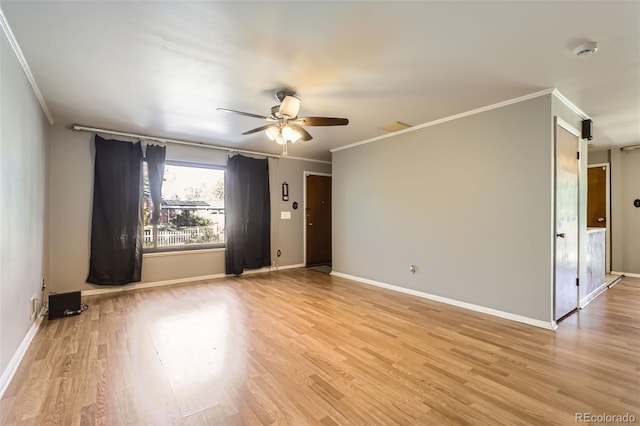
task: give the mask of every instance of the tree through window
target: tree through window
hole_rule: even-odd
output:
[[[157,251],[219,247],[224,245],[225,240],[224,192],[225,168],[196,164],[172,162],[168,161],[165,167],[163,182],[160,223],[153,225],[149,223],[151,208],[146,163],[144,169],[144,247],[146,251]]]

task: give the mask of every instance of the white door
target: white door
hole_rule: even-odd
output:
[[[578,289],[577,285],[578,269],[578,169],[579,161],[577,157],[579,146],[579,137],[575,130],[557,120],[555,128],[556,132],[556,191],[555,210],[556,214],[555,227],[555,320],[559,319],[570,313],[578,307]]]

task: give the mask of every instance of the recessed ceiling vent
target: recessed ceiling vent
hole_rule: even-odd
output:
[[[406,129],[407,128],[412,127],[411,125],[397,121],[378,128],[382,130],[389,132],[395,132]]]

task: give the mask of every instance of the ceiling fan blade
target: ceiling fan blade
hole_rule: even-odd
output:
[[[270,125],[266,125],[253,129],[249,130],[241,134],[244,135],[250,134],[266,130],[272,127],[278,128],[276,127],[278,126]]]
[[[301,136],[301,140],[306,141],[312,140],[313,138],[305,129],[300,126],[296,125],[289,125],[298,132]]]
[[[265,120],[270,121],[276,121],[276,120],[270,117],[254,114],[240,111],[223,108],[217,108],[218,111],[233,113],[246,116]]]
[[[295,123],[303,125],[312,126],[331,126],[348,125],[349,120],[345,118],[319,117],[301,117],[294,121]]]

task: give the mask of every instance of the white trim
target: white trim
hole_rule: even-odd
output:
[[[123,286],[109,287],[80,291],[82,296],[88,296],[129,291],[147,288],[151,288],[200,281],[211,280],[215,279],[233,277],[234,275],[230,274],[221,273],[215,274],[201,276],[181,278],[169,280],[150,282],[141,283]],[[243,275],[247,275],[266,272],[275,272],[281,270],[291,269],[304,267],[304,264],[295,264],[278,267],[265,267],[260,269],[243,271]]]
[[[332,174],[330,173],[326,173],[311,171],[305,171],[303,172],[305,176],[314,175],[330,177],[332,177]]]
[[[17,370],[39,328],[42,322],[42,317],[38,315],[11,359],[0,377],[0,399],[2,398]]]
[[[632,273],[622,272],[611,271],[611,273],[609,274],[616,275],[622,275],[626,277],[639,278],[640,278],[640,274],[636,273]]]
[[[610,178],[610,162],[605,163],[589,164],[588,163],[587,168],[604,167],[605,169],[606,180],[605,185],[605,216],[606,232],[605,239],[606,247],[605,272],[610,274],[611,268],[611,231],[610,227],[611,209]]]
[[[477,114],[506,106],[536,98],[553,93],[553,89],[547,89],[540,91],[494,104],[472,110],[449,116],[429,122],[418,125],[405,129],[399,131],[386,134],[365,140],[336,148],[330,149],[330,152],[335,152],[350,148],[393,137],[398,135],[407,133],[433,126],[439,124]]]
[[[620,148],[620,151],[624,152],[631,151],[636,149],[640,149],[640,144],[636,144],[634,145],[624,146]]]
[[[82,296],[87,296],[112,293],[123,292],[146,288],[150,288],[197,281],[222,278],[227,275],[223,273],[216,274],[193,277],[180,278],[176,279],[160,281],[139,283],[135,284],[113,287],[109,286],[109,287],[80,291]]]
[[[302,268],[306,267],[305,266],[305,263],[295,264],[290,265],[278,266],[269,270],[268,268],[264,268],[268,271],[272,271],[270,272],[291,269]],[[244,273],[254,273],[251,271],[247,271]],[[264,272],[266,271],[257,270],[257,272]]]
[[[212,248],[210,249],[205,249],[183,250],[177,251],[155,252],[143,253],[143,258],[163,257],[168,256],[175,256],[195,254],[218,253],[224,253],[226,249],[224,248]]]
[[[307,266],[307,254],[306,250],[307,244],[307,217],[306,213],[307,205],[307,184],[306,177],[310,175],[314,175],[332,177],[332,174],[326,173],[317,172],[309,171],[303,171],[303,244],[302,248],[303,256],[303,266]]]
[[[556,124],[558,125],[580,139],[581,139],[581,136],[580,131],[567,122],[565,121],[561,118],[556,116],[556,120],[557,120]],[[579,149],[579,146],[576,148]]]
[[[39,88],[27,62],[11,29],[1,8],[0,9],[0,26],[3,30],[26,76],[37,99],[50,125],[54,125],[54,121],[42,94]]]
[[[564,104],[570,109],[584,120],[585,119],[589,119],[590,117],[583,111],[570,101],[556,89],[552,89],[552,94],[560,101]]]
[[[552,226],[552,232],[549,236],[550,259],[549,259],[551,267],[550,270],[549,283],[550,289],[549,298],[549,306],[551,306],[550,315],[550,321],[553,325],[554,329],[558,327],[555,318],[555,278],[556,272],[555,268],[556,262],[556,251],[555,247],[556,241],[556,181],[557,157],[556,153],[557,149],[556,143],[557,127],[555,117],[552,124],[550,134],[551,148],[549,161],[550,159],[551,168],[549,193],[550,197],[549,201],[551,206],[549,219]]]
[[[291,156],[287,155],[288,156],[284,156],[278,157],[282,159],[287,159],[303,161],[308,161],[318,163],[327,164],[331,165],[332,163],[331,161],[321,160],[311,159],[304,157]]]
[[[74,124],[71,128],[76,131],[80,131],[105,134],[116,136],[121,136],[135,138],[145,140],[151,140],[165,143],[169,143],[213,149],[234,153],[240,153],[275,158],[292,159],[327,164],[331,164],[331,162],[323,160],[319,160],[301,157],[292,157],[256,151],[245,150],[222,146],[214,145],[202,142],[195,142],[176,139],[153,136],[119,131],[97,128]]]
[[[553,151],[554,155],[553,166],[553,180],[554,184],[553,193],[553,211],[554,211],[552,240],[553,246],[552,252],[553,254],[553,282],[552,280],[553,287],[552,291],[553,299],[553,319],[556,320],[557,282],[557,231],[557,180],[558,158],[558,134],[557,129],[560,127],[572,134],[576,139],[575,153],[581,153],[581,136],[579,131],[571,125],[557,116],[554,116],[554,122]],[[578,259],[577,263],[576,278],[584,281],[584,277],[581,276],[581,267],[586,258],[582,257],[587,255],[581,252],[580,247],[582,241],[581,238],[580,221],[581,217],[580,212],[580,184],[583,178],[581,171],[581,162],[585,160],[581,154],[576,160],[578,163],[576,175],[577,197],[576,202],[577,209],[576,213],[577,225],[577,244],[576,251]],[[579,287],[576,286],[575,309],[580,308],[580,294]]]
[[[333,271],[329,274],[342,278],[399,292],[455,306],[474,311],[518,322],[550,330],[555,330],[557,326],[552,322],[547,322],[518,315],[486,307],[431,294],[390,284],[380,282],[334,271]]]
[[[583,309],[590,303],[598,296],[609,288],[607,283],[605,282],[595,290],[581,300],[580,303],[579,309]]]
[[[290,269],[300,268],[304,267],[304,264],[293,264],[291,265],[264,267],[259,269],[247,270],[243,271],[243,275],[248,275],[260,273],[273,272]],[[233,273],[228,275],[223,274],[224,277],[234,277]]]

